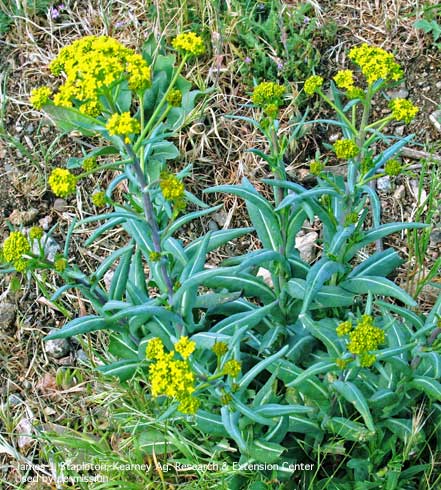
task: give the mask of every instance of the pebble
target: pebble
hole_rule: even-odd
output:
[[[20,211],[16,209],[12,212],[8,219],[13,225],[17,226],[28,225],[35,221],[38,215],[38,210],[34,208],[30,208],[29,210],[25,211]]]
[[[51,261],[54,261],[56,254],[59,252],[60,248],[59,244],[57,243],[55,239],[45,233],[44,232],[41,242],[44,247],[44,254],[47,259]],[[33,250],[32,250],[34,254],[39,255],[40,252],[38,242],[37,240],[34,240],[33,246]]]
[[[76,353],[76,360],[81,363],[87,363],[89,362],[89,358],[83,349],[79,349]]]
[[[441,110],[436,110],[430,114],[429,119],[433,126],[440,132],[441,132]]]
[[[395,91],[389,91],[388,94],[391,99],[404,98],[404,99],[408,97],[409,93],[408,89],[402,88]]]
[[[219,229],[219,225],[214,220],[210,220],[208,224],[208,227],[209,231],[218,231]]]
[[[7,329],[14,326],[15,319],[16,313],[16,305],[9,303],[0,303],[0,329]]]
[[[298,250],[300,254],[300,258],[307,263],[311,263],[315,257],[315,244],[318,238],[318,234],[314,231],[306,234],[302,236],[297,236],[295,240],[295,246]]]
[[[52,339],[54,340],[49,340],[45,342],[45,352],[56,359],[64,358],[70,352],[71,346],[67,339]],[[48,333],[53,333],[59,329],[53,329]]]
[[[65,200],[60,198],[56,198],[58,199],[55,199],[53,206],[55,210],[59,211],[63,211],[66,207],[67,204]]]
[[[404,185],[400,185],[395,191],[393,195],[393,198],[397,201],[402,201],[405,195],[405,187]]]
[[[23,401],[18,395],[12,394],[8,397],[7,404],[11,407],[13,407],[21,405],[23,402]]]
[[[380,177],[377,181],[377,186],[378,190],[385,192],[390,190],[391,188],[391,184],[390,177],[388,176],[383,176],[385,177]]]
[[[405,127],[404,125],[400,126],[399,126],[394,129],[394,134],[398,136],[402,136],[404,135]]]
[[[430,240],[431,244],[436,245],[441,243],[441,228],[436,228],[431,232],[430,236]]]
[[[23,417],[17,425],[15,429],[19,436],[17,439],[18,448],[22,449],[27,448],[32,445],[34,439],[31,437],[33,430],[32,422],[29,418]]]
[[[221,211],[212,215],[213,220],[220,226],[218,227],[224,227],[226,223],[228,218],[228,214],[224,211]]]
[[[435,86],[436,86],[437,89],[441,89],[441,81],[440,81],[438,82],[437,82]]]

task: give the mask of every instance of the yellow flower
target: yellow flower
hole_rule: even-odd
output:
[[[176,36],[172,43],[173,48],[186,54],[191,55],[197,56],[201,55],[205,53],[205,47],[202,38],[192,31],[187,33],[182,33]]]
[[[166,99],[168,103],[169,104],[173,107],[178,107],[181,105],[182,101],[182,92],[178,89],[172,89],[168,94]]]
[[[130,112],[125,112],[121,114],[114,113],[109,119],[106,125],[106,129],[107,129],[110,135],[116,135],[124,137],[125,144],[130,142],[129,135],[139,133],[140,129],[140,125],[137,119],[131,117]]]
[[[23,272],[26,270],[29,263],[29,261],[24,259],[19,259],[13,263],[14,267],[17,272]]]
[[[33,107],[38,110],[42,109],[42,107],[48,103],[52,94],[52,90],[48,87],[43,86],[36,88],[31,91],[30,101]]]
[[[186,359],[194,352],[196,345],[194,341],[190,341],[187,336],[182,336],[179,340],[174,346],[175,350],[185,359]]]
[[[335,362],[337,366],[341,369],[345,369],[347,365],[350,361],[349,359],[345,359],[338,358]]]
[[[349,90],[353,89],[354,87],[354,83],[353,74],[352,70],[340,70],[333,78],[337,86],[338,87],[342,89]]]
[[[263,82],[255,86],[251,98],[252,101],[255,105],[266,109],[266,111],[274,112],[274,108],[268,108],[269,104],[270,106],[276,105],[278,111],[278,107],[282,104],[282,98],[285,92],[285,87],[274,82]]]
[[[334,150],[336,154],[337,158],[344,159],[349,159],[353,158],[358,155],[359,151],[358,147],[354,141],[349,139],[342,139],[337,141],[333,146]]]
[[[349,333],[352,329],[352,322],[350,321],[347,321],[340,323],[336,329],[337,335],[340,336],[348,335]]]
[[[359,219],[359,216],[357,212],[350,212],[345,216],[344,225],[346,227],[357,223]]]
[[[383,330],[373,325],[373,318],[369,315],[363,315],[361,319],[357,322],[356,328],[349,333],[349,337],[350,341],[348,345],[348,349],[351,353],[359,355],[377,349],[379,345],[383,343],[385,339],[385,334]]]
[[[164,346],[162,342],[159,338],[153,338],[147,343],[146,352],[146,357],[151,360],[158,359],[162,358],[164,355]]]
[[[196,413],[200,406],[200,401],[196,398],[192,396],[188,396],[181,399],[181,400],[178,406],[178,410],[181,412],[185,414],[189,414],[191,415]]]
[[[149,66],[142,56],[127,48],[116,40],[107,36],[86,36],[61,49],[56,58],[51,62],[50,67],[51,72],[58,77],[63,71],[66,76],[65,81],[60,87],[58,92],[54,97],[54,104],[65,107],[71,107],[75,101],[80,101],[80,110],[86,114],[97,115],[102,111],[97,101],[106,90],[127,79],[130,90],[143,90],[150,85],[151,71]]]
[[[217,355],[215,356],[221,357],[227,353],[228,351],[228,345],[224,342],[218,342],[216,341],[213,346],[212,349],[212,351]]]
[[[90,157],[85,159],[84,159],[82,163],[82,167],[84,171],[91,171],[97,168],[97,164],[96,157]]]
[[[29,232],[29,236],[30,240],[41,239],[44,233],[43,228],[42,228],[38,226],[34,226],[30,228]]]
[[[60,257],[56,257],[54,263],[54,268],[56,271],[60,273],[64,271],[67,267],[68,263],[67,259],[62,256],[58,256]]]
[[[372,354],[365,352],[366,353],[362,353],[359,357],[360,365],[362,367],[369,367],[373,365],[376,360],[376,356]]]
[[[311,161],[309,165],[310,169],[309,169],[311,174],[315,176],[317,176],[321,174],[325,167],[324,163],[320,161],[314,160],[316,161]]]
[[[159,252],[151,251],[149,254],[149,260],[152,262],[159,262],[161,258],[161,253]]]
[[[174,352],[162,355],[157,359],[155,363],[150,364],[149,371],[152,395],[156,397],[163,395],[176,399],[180,401],[185,399],[195,391],[195,377],[188,362],[173,359]]]
[[[162,172],[160,178],[159,184],[164,198],[168,201],[178,201],[184,197],[185,193],[185,188],[183,183],[174,175],[170,173],[166,172]]]
[[[22,256],[30,252],[30,245],[28,241],[24,235],[20,232],[14,232],[16,231],[10,233],[10,234],[3,244],[3,256],[7,263],[8,262],[13,263],[22,259]]]
[[[402,167],[400,163],[396,160],[394,159],[390,159],[385,165],[385,173],[390,176],[397,176],[401,173],[402,169]]]
[[[304,90],[307,95],[311,96],[319,90],[322,86],[324,82],[323,77],[317,75],[313,75],[306,80],[304,84]]]
[[[103,108],[101,104],[98,99],[92,99],[80,105],[79,111],[82,113],[89,115],[93,117],[98,117],[96,116],[100,115],[103,110]]]
[[[232,377],[237,377],[241,370],[241,364],[239,361],[235,360],[230,360],[225,363],[223,370],[223,373]]]
[[[381,48],[369,46],[369,45],[365,43],[360,46],[352,48],[349,53],[349,57],[353,62],[359,66],[369,85],[380,79],[387,81],[397,81],[401,79],[403,75],[400,65],[396,63],[394,56]]]
[[[92,198],[91,199],[93,204],[97,207],[104,207],[106,204],[106,199],[105,192],[101,191],[100,191],[92,194]]]
[[[347,90],[347,97],[350,99],[363,99],[363,98],[365,94],[363,90],[360,88],[355,86]]]
[[[392,115],[395,120],[400,121],[404,121],[407,125],[411,122],[418,112],[419,108],[414,105],[411,101],[405,99],[401,99],[397,98],[390,101],[389,106],[392,111]]]
[[[151,85],[151,72],[150,68],[147,63],[141,55],[135,53],[130,55],[126,59],[126,70],[128,74],[128,84],[130,89],[136,91],[143,91]]]
[[[56,196],[65,198],[74,193],[75,193],[77,180],[75,176],[69,172],[69,170],[61,168],[55,168],[52,172],[48,180],[48,182],[53,192]]]

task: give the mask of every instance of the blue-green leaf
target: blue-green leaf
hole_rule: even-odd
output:
[[[362,392],[358,389],[356,385],[351,382],[345,381],[335,381],[332,385],[347,401],[353,405],[355,409],[359,412],[363,419],[367,427],[371,432],[375,432],[375,425],[366,400]]]

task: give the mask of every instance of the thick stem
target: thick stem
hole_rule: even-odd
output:
[[[152,202],[149,195],[145,190],[147,183],[145,176],[141,168],[139,160],[134,151],[131,145],[127,144],[125,146],[128,153],[131,158],[137,178],[141,188],[144,212],[147,222],[151,228],[154,251],[161,254],[161,247],[159,229],[155,216]],[[169,304],[172,304],[173,296],[173,289],[172,282],[168,273],[165,263],[161,260],[160,267],[162,276],[167,288]]]

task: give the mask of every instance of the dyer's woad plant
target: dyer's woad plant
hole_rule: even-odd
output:
[[[274,190],[274,201],[267,200],[245,178],[241,185],[212,187],[207,193],[229,193],[245,200],[253,228],[213,231],[185,244],[179,236],[186,223],[216,211],[221,206],[209,207],[184,189],[183,173],[176,175],[166,169],[166,161],[179,155],[170,139],[188,118],[198,94],[180,74],[187,61],[204,52],[203,40],[193,33],[179,34],[172,44],[181,62],[176,68],[174,55],[164,55],[147,43],[141,56],[109,37],[86,37],[62,49],[50,67],[53,74],[65,77],[53,96],[51,88],[37,88],[30,99],[36,108],[42,108],[60,129],[96,137],[96,149],[50,174],[49,183],[54,193],[66,197],[74,192],[78,179],[107,167],[119,171],[107,188],[92,196],[96,205],[107,209],[83,220],[81,224],[101,222],[85,243],[90,245],[111,229],[123,229],[128,242],[105,258],[92,275],[81,272],[69,255],[70,229],[63,254],[51,261],[45,257],[45,236],[39,228],[12,232],[3,244],[3,256],[8,268],[31,274],[38,268],[56,269],[65,283],[54,295],[53,301],[69,288],[77,288],[89,301],[95,313],[74,319],[48,338],[61,338],[107,329],[110,333],[109,351],[116,361],[101,368],[103,372],[127,380],[137,372],[149,383],[146,395],[155,399],[160,420],[188,418],[215,440],[229,440],[242,462],[304,462],[324,453],[330,457],[335,484],[348,489],[342,479],[370,482],[365,488],[402,488],[427,469],[425,465],[409,468],[429,441],[441,444],[437,427],[441,416],[441,359],[436,340],[440,330],[441,298],[427,316],[419,313],[414,299],[387,278],[403,261],[395,250],[372,246],[394,232],[425,226],[415,223],[381,223],[380,203],[371,182],[385,173],[395,175],[403,170],[395,157],[411,137],[393,140],[381,131],[391,120],[410,122],[418,110],[408,100],[392,99],[390,115],[372,122],[372,101],[403,76],[391,53],[365,45],[352,49],[349,57],[359,69],[338,71],[327,96],[321,76],[313,76],[304,83],[305,94],[320,97],[336,111],[337,119],[320,122],[339,126],[343,137],[332,145],[337,157],[347,161],[347,178],[326,172],[324,162],[318,158],[310,166],[318,184],[310,190],[286,178],[283,159],[289,140],[279,134],[278,113],[284,102],[285,87],[266,81],[255,88],[251,101],[264,112],[260,121],[251,121],[267,136],[269,153],[253,150],[268,162],[273,177],[263,181]],[[207,267],[207,253],[251,231],[257,234],[262,248],[228,259],[217,268]],[[320,227],[320,257],[312,264],[303,262],[294,241],[306,220]],[[433,420],[424,427],[414,413],[425,402]],[[113,201],[115,188],[124,181],[127,189],[122,203]],[[289,465],[281,465],[277,478],[290,477]],[[106,288],[102,277],[113,269],[111,284]],[[265,282],[257,272],[264,268],[272,278]],[[201,209],[185,213],[186,202]],[[96,162],[112,155],[111,163]],[[346,455],[345,468],[338,463]]]

